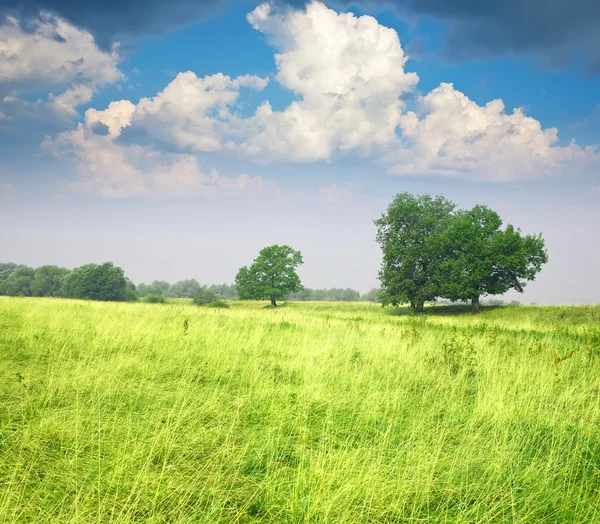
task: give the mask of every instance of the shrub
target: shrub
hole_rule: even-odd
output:
[[[158,303],[162,304],[166,303],[166,298],[161,294],[150,294],[144,298],[144,302],[149,303]]]
[[[215,302],[217,299],[216,295],[211,291],[207,289],[202,289],[195,293],[193,300],[193,304],[200,306],[205,306]]]
[[[206,304],[207,307],[222,308],[229,308],[230,306],[227,302],[220,300],[216,300]]]

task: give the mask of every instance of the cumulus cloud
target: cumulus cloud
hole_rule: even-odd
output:
[[[114,83],[124,78],[117,66],[119,58],[118,49],[115,45],[110,51],[104,51],[99,48],[91,34],[75,27],[61,18],[42,13],[39,17],[29,23],[27,29],[16,18],[8,17],[0,27],[0,93],[17,107],[20,94],[45,89],[52,90],[64,88],[64,92],[49,96],[49,106],[56,112],[71,117],[76,115],[75,108],[90,101],[99,87]],[[26,107],[26,103],[20,103],[21,112]]]
[[[260,77],[248,75],[232,78],[220,73],[199,79],[192,71],[179,74],[162,92],[152,98],[143,98],[139,101],[131,118],[132,129],[144,130],[150,137],[172,144],[180,148],[201,152],[219,151],[222,147],[222,137],[228,133],[227,120],[230,116],[229,107],[238,99],[241,88],[261,90],[266,87],[268,80]]]
[[[254,177],[244,174],[234,177],[221,176],[216,170],[204,171],[196,155],[182,154],[169,154],[138,145],[125,145],[117,143],[110,134],[100,135],[84,124],[79,124],[75,130],[61,133],[55,138],[46,137],[43,147],[57,156],[70,156],[74,158],[79,174],[78,179],[69,185],[70,189],[112,198],[136,196],[182,197],[198,196],[241,195],[245,198],[253,198],[265,193],[273,194],[277,193],[277,187],[260,177]]]
[[[443,83],[423,98],[421,102],[422,119],[414,112],[408,112],[401,118],[400,125],[402,136],[399,149],[393,154],[395,161],[389,173],[401,175],[436,174],[441,175],[464,175],[496,180],[505,180],[544,175],[559,171],[567,165],[572,166],[597,161],[600,157],[593,147],[580,148],[574,141],[567,146],[557,146],[558,132],[555,128],[543,129],[539,121],[524,114],[524,110],[517,108],[511,113],[506,112],[502,100],[492,100],[484,106],[478,105],[448,83]]]
[[[223,146],[224,137],[229,133],[228,121],[232,116],[230,108],[237,100],[242,88],[261,90],[267,85],[268,79],[248,75],[232,78],[221,73],[199,78],[192,72],[181,73],[162,91],[152,98],[143,98],[136,104],[126,100],[111,102],[105,110],[90,109],[85,114],[86,125],[90,127],[97,123],[103,124],[112,138],[120,136],[124,129],[128,128],[135,133],[137,138],[141,136],[175,146],[180,149],[198,152],[210,152],[219,151]]]
[[[418,75],[404,70],[406,59],[395,30],[380,25],[372,16],[357,17],[350,13],[338,13],[315,1],[301,11],[290,10],[276,11],[270,4],[261,4],[246,17],[254,28],[264,33],[276,50],[277,81],[300,98],[281,112],[274,111],[268,101],[261,105],[252,119],[245,123],[251,136],[241,146],[247,154],[260,159],[288,159],[298,161],[329,161],[334,153],[355,150],[366,152],[389,145],[395,138],[395,132],[403,107],[400,97],[413,89],[418,81]]]
[[[262,3],[247,16],[249,24],[264,34],[275,50],[276,81],[297,98],[279,112],[266,99],[250,117],[235,112],[241,89],[263,90],[268,79],[248,75],[232,78],[221,73],[201,78],[191,71],[181,73],[156,96],[133,102],[126,100],[111,102],[105,110],[88,109],[84,124],[54,141],[54,150],[69,149],[90,176],[82,182],[104,194],[149,194],[155,191],[176,192],[167,188],[167,179],[190,192],[201,192],[219,186],[188,153],[227,151],[255,161],[328,162],[343,154],[369,155],[387,162],[391,174],[404,175],[438,174],[504,180],[562,172],[568,167],[582,167],[600,159],[594,147],[581,147],[575,143],[559,146],[557,129],[543,129],[540,123],[519,108],[507,113],[501,100],[494,100],[481,107],[447,82],[416,100],[416,110],[408,111],[403,99],[409,95],[415,101],[418,76],[405,70],[407,60],[396,32],[379,24],[373,17],[336,12],[315,1],[302,10],[280,9]],[[83,88],[52,99],[56,103],[85,98],[89,94]],[[344,194],[345,187],[327,187],[322,197]],[[166,144],[179,154],[169,155],[157,152],[154,147]],[[183,174],[178,178],[175,167]],[[140,146],[152,143],[154,148]]]

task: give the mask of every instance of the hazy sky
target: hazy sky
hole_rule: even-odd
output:
[[[32,265],[55,264],[67,267],[109,260],[123,267],[133,282],[195,278],[204,283],[232,282],[239,266],[250,263],[262,246],[282,242],[302,251],[305,262],[299,273],[308,287],[353,287],[363,292],[376,285],[380,257],[373,224],[397,192],[443,194],[463,208],[485,203],[526,233],[543,232],[551,260],[523,295],[509,295],[529,303],[599,303],[600,151],[600,4],[595,1],[558,1],[548,10],[542,1],[490,1],[474,9],[471,2],[395,0],[382,10],[375,1],[348,8],[344,4],[157,1],[126,0],[108,6],[97,0],[84,3],[66,0],[6,1],[0,9],[0,260]]]

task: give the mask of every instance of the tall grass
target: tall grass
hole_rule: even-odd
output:
[[[0,299],[0,522],[415,522],[600,522],[600,307],[543,307],[489,308],[476,316],[439,306],[423,317],[400,310],[392,314],[372,304],[304,303],[266,310],[263,304],[233,303],[230,309],[211,309],[179,304],[114,304],[46,299]]]

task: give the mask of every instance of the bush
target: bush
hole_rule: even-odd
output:
[[[166,298],[161,294],[149,294],[151,295],[147,295],[144,299],[144,302],[149,303],[153,303],[158,304],[158,303],[162,304],[166,303]]]
[[[230,306],[227,302],[220,300],[216,300],[205,305],[208,307],[221,308],[229,308]]]
[[[200,306],[205,306],[215,302],[217,299],[216,295],[211,291],[207,289],[202,289],[195,293],[193,300],[193,304]]]

